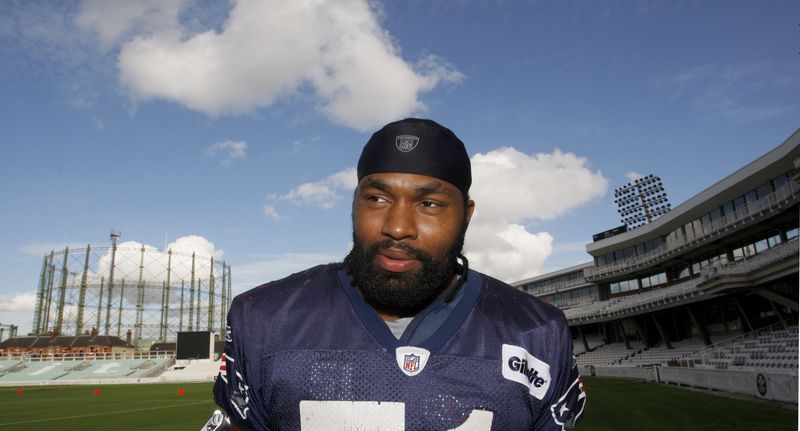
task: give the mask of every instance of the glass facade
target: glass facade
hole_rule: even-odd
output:
[[[558,293],[540,296],[539,298],[558,307],[562,308],[599,301],[598,286],[589,286],[591,287],[580,288]]]
[[[520,286],[521,289],[526,292],[537,296],[585,283],[584,275],[582,270],[581,270],[542,280],[534,281],[534,282]]]
[[[699,275],[704,268],[711,266],[725,264],[729,262],[748,258],[765,252],[782,244],[785,240],[790,240],[798,237],[798,228],[792,227],[787,229],[769,232],[735,243],[730,247],[705,254],[673,268],[673,269],[643,276],[639,278],[610,283],[609,292],[612,297],[641,288],[646,289],[663,286]]]
[[[674,248],[681,244],[698,239],[718,230],[724,225],[737,217],[737,210],[746,212],[748,205],[752,205],[788,184],[791,180],[787,174],[782,174],[772,180],[762,184],[744,194],[713,209],[700,217],[685,224],[662,237],[651,239],[633,246],[613,251],[594,258],[596,266],[605,266],[635,256],[643,256],[649,253],[656,251],[660,248]],[[739,258],[747,257],[757,252],[755,244],[752,250],[741,250]],[[757,246],[766,249],[764,243]]]

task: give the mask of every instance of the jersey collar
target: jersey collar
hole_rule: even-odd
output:
[[[399,340],[393,335],[386,324],[377,313],[363,298],[359,291],[352,286],[352,279],[343,268],[337,271],[338,281],[350,301],[354,311],[370,333],[383,347],[390,351],[394,351],[398,347],[410,345],[423,348],[434,354],[442,348],[462,325],[477,301],[485,283],[480,274],[470,269],[465,280],[455,298],[448,303],[444,300],[451,292],[444,293],[416,316]],[[414,336],[419,333],[430,335],[421,340]]]

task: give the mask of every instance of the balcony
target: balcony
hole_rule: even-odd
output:
[[[703,225],[703,234],[688,238],[684,237],[674,241],[664,242],[661,246],[642,255],[619,260],[611,264],[591,267],[584,270],[585,279],[590,282],[596,282],[650,267],[667,259],[699,247],[731,232],[754,224],[771,216],[798,202],[800,198],[800,186],[793,181],[789,181],[779,189],[758,200],[749,203],[707,225]]]
[[[544,286],[527,288],[524,286],[517,286],[527,293],[538,297],[541,296],[560,292],[578,286],[588,285],[588,283],[583,277],[578,279],[553,283],[550,283]]]
[[[707,267],[701,271],[698,287],[707,290],[717,284],[724,284],[723,280],[730,277],[747,276],[762,270],[769,270],[777,264],[791,260],[793,269],[796,270],[797,264],[797,257],[800,252],[798,249],[798,238],[794,239],[746,259]]]

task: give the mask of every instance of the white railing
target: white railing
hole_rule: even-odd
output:
[[[669,242],[665,241],[657,248],[641,255],[619,260],[611,264],[589,267],[584,270],[584,275],[588,281],[596,281],[606,276],[621,272],[626,272],[632,269],[656,263],[661,260],[689,248],[694,247],[716,238],[731,228],[760,219],[763,214],[797,200],[800,195],[800,187],[793,181],[789,181],[777,190],[760,199],[749,203],[737,209],[731,214],[727,214],[709,224],[703,224],[703,233],[690,238],[684,237]]]
[[[693,278],[668,287],[660,288],[633,295],[613,298],[609,300],[603,301],[580,307],[571,308],[563,310],[570,323],[587,322],[612,318],[619,318],[624,316],[644,313],[668,305],[673,305],[694,300],[703,294],[697,287],[697,279]]]
[[[730,262],[720,265],[714,265],[701,269],[701,275],[702,283],[719,276],[745,274],[759,269],[771,264],[782,261],[792,256],[800,254],[798,247],[798,239],[796,238],[781,244],[743,260]]]
[[[102,353],[91,353],[83,354],[79,353],[69,354],[56,354],[38,355],[29,353],[17,354],[11,354],[0,357],[0,359],[9,360],[19,360],[28,362],[47,361],[79,361],[102,360],[148,359],[164,359],[176,356],[174,351],[165,351],[151,352],[124,352]]]
[[[566,289],[585,284],[588,284],[584,277],[581,278],[564,282],[551,283],[541,287],[532,287],[528,288],[524,285],[520,286],[524,291],[532,295],[538,296],[556,293]]]

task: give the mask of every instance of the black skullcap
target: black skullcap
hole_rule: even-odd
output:
[[[452,131],[431,120],[410,118],[390,123],[373,134],[365,146],[359,160],[357,169],[358,181],[369,174],[392,172],[420,174],[437,178],[451,183],[467,195],[471,184],[471,163],[463,143]]]

